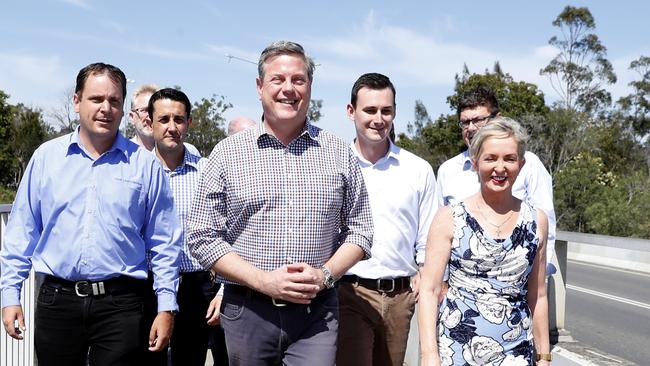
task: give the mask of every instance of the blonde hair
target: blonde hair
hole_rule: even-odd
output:
[[[153,94],[160,89],[158,85],[154,84],[144,84],[135,89],[135,90],[132,95],[130,109],[133,110],[134,106],[135,100],[139,95],[146,94]]]
[[[512,137],[515,141],[517,145],[517,151],[520,160],[523,159],[526,149],[526,144],[528,139],[528,135],[522,126],[516,121],[510,118],[498,116],[492,119],[473,136],[469,151],[470,156],[472,160],[477,160],[484,142],[491,137],[505,138]]]

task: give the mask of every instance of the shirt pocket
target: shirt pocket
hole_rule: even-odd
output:
[[[102,193],[99,199],[102,205],[101,210],[106,223],[112,226],[128,231],[139,231],[143,225],[147,208],[143,196],[143,188],[141,183],[136,181],[119,178],[114,178],[106,181],[101,190]]]

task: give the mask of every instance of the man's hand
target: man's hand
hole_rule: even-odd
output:
[[[21,341],[24,337],[22,333],[26,330],[26,329],[22,307],[19,305],[14,305],[2,308],[2,319],[4,327],[8,335],[13,338]],[[18,327],[16,327],[15,321],[19,322],[18,323]]]
[[[174,313],[167,311],[162,311],[157,314],[152,325],[149,335],[149,351],[156,352],[163,350],[169,343],[172,334],[174,321]]]
[[[270,272],[264,272],[258,282],[257,290],[273,298],[300,304],[309,304],[322,288],[322,272],[312,267],[305,263],[297,263],[284,266]]]
[[[420,273],[419,270],[416,274],[411,277],[410,286],[416,302],[419,300]]]
[[[207,324],[211,326],[216,326],[220,324],[220,307],[222,300],[223,296],[215,295],[215,296],[210,303],[206,314]]]

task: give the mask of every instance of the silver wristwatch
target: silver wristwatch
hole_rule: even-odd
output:
[[[325,288],[330,289],[334,287],[335,285],[336,280],[328,268],[324,266],[323,265],[320,269],[323,273],[324,275],[324,279],[323,283],[325,287]]]

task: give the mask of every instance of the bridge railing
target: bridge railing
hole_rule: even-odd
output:
[[[8,336],[1,324],[0,335],[0,365],[25,366],[35,365],[34,338],[34,321],[35,299],[37,294],[36,281],[33,269],[28,279],[23,285],[21,293],[21,297],[27,330],[23,333],[25,338],[20,342]],[[11,209],[11,205],[7,204],[0,204],[0,250],[4,245],[4,235],[9,213]],[[0,302],[0,306],[3,306]]]
[[[549,321],[552,343],[570,338],[569,332],[565,329],[566,279],[567,259],[574,259],[604,265],[641,271],[650,272],[650,240],[558,231],[552,262],[558,270],[548,280],[549,312]],[[38,291],[36,277],[32,271],[22,290],[21,295],[27,328],[24,341],[17,341],[7,336],[4,330],[0,330],[0,365],[32,366],[36,364],[34,349],[34,320],[35,300]],[[417,324],[417,310],[413,318],[405,363],[412,366],[419,365],[419,340]],[[0,204],[0,250],[4,245],[4,234],[11,206],[7,204]]]

